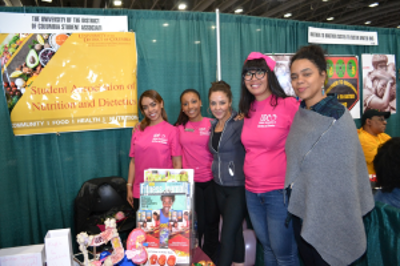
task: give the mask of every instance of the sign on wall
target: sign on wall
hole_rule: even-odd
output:
[[[395,55],[387,54],[362,54],[363,84],[363,110],[372,109],[376,109],[387,112],[396,113],[396,74]]]
[[[136,65],[137,67],[135,33],[64,33],[42,34],[9,34],[1,46],[2,76],[13,129],[15,135],[24,135],[50,133],[132,127],[138,121],[137,110]]]
[[[87,32],[128,32],[127,23],[127,16],[106,16],[84,15],[75,15],[43,14],[33,14],[26,13],[22,14],[16,13],[0,12],[0,33],[20,32],[29,33],[44,33]]]

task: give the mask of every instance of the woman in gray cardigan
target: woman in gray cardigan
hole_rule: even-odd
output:
[[[293,225],[300,255],[306,266],[348,265],[360,257],[366,250],[366,238],[363,221],[363,216],[369,212],[374,206],[364,155],[358,138],[357,131],[353,120],[346,108],[337,101],[336,97],[324,95],[324,85],[327,79],[327,65],[322,48],[316,45],[310,45],[299,50],[291,59],[291,75],[292,85],[298,97],[302,99],[299,109],[294,118],[286,143],[287,165],[285,187],[291,188],[288,210],[293,216]]]
[[[245,151],[240,139],[243,125],[243,120],[234,121],[237,114],[231,107],[232,103],[232,94],[229,85],[223,81],[213,82],[209,92],[209,103],[211,111],[216,119],[212,123],[211,133],[209,141],[209,148],[213,156],[212,170],[214,178],[214,185],[217,198],[217,203],[223,219],[223,224],[221,234],[221,244],[220,255],[217,264],[219,266],[231,266],[233,261],[235,266],[244,265],[244,257],[245,249],[243,236],[242,225],[245,215],[246,210],[243,167]]]

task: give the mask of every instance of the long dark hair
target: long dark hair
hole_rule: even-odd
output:
[[[155,101],[160,104],[164,102],[162,98],[158,92],[154,90],[148,90],[144,92],[143,92],[139,100],[139,107],[141,112],[144,116],[144,118],[140,123],[140,130],[143,131],[146,127],[150,125],[150,120],[146,116],[144,113],[142,102],[143,98],[146,97],[147,97]],[[167,114],[164,108],[162,108],[161,113],[163,120],[168,122]]]
[[[245,117],[249,118],[250,116],[249,114],[251,110],[252,104],[255,100],[255,96],[249,92],[245,84],[244,77],[243,77],[246,72],[254,70],[260,70],[265,71],[267,75],[268,85],[273,97],[270,98],[270,102],[271,106],[276,107],[278,104],[278,98],[284,98],[289,97],[285,93],[280,84],[274,72],[270,70],[266,63],[264,59],[256,59],[254,60],[247,60],[244,64],[242,69],[241,86],[241,95],[239,104],[239,108],[240,112],[244,114]]]
[[[194,89],[190,88],[185,90],[181,93],[180,98],[181,108],[179,116],[175,124],[176,126],[181,125],[185,126],[188,121],[189,121],[189,117],[183,112],[182,107],[182,97],[187,93],[192,92],[190,93],[195,93],[200,101],[201,101],[200,95],[198,91]]]

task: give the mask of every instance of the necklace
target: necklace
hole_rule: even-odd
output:
[[[201,125],[202,119],[201,121],[191,122],[189,121],[185,126],[184,130],[187,132],[195,132]],[[187,125],[188,127],[188,123],[190,123],[190,127],[188,129]]]

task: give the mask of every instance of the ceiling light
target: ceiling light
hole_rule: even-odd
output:
[[[164,27],[168,27],[170,25],[168,23],[164,23],[163,25]]]
[[[187,7],[187,5],[183,3],[181,3],[180,5],[179,3],[178,9],[181,10],[185,10]]]
[[[256,29],[256,31],[261,31],[261,29]]]
[[[365,24],[367,24],[367,25],[372,23],[370,22],[372,21],[366,21]]]
[[[397,28],[400,28],[400,25],[398,25]]]
[[[330,17],[325,20],[330,21],[334,20],[334,17]]]
[[[200,41],[196,41],[193,43],[197,44],[200,44]]]
[[[212,27],[211,25],[211,29],[215,29],[217,27],[213,25]]]
[[[154,43],[158,40],[155,39],[153,39],[152,42]]]
[[[113,6],[121,6],[122,5],[122,1],[118,0],[114,0],[113,4],[115,5]]]
[[[328,2],[330,0],[322,0],[322,2]]]
[[[380,3],[376,2],[369,5],[369,7],[372,7],[370,8],[378,6],[379,4]]]
[[[42,2],[45,2],[52,3],[52,0],[42,0]]]
[[[288,13],[284,14],[284,17],[287,18],[292,16],[292,13]]]
[[[234,11],[236,14],[244,12],[243,11],[243,9],[241,8],[239,8]]]

